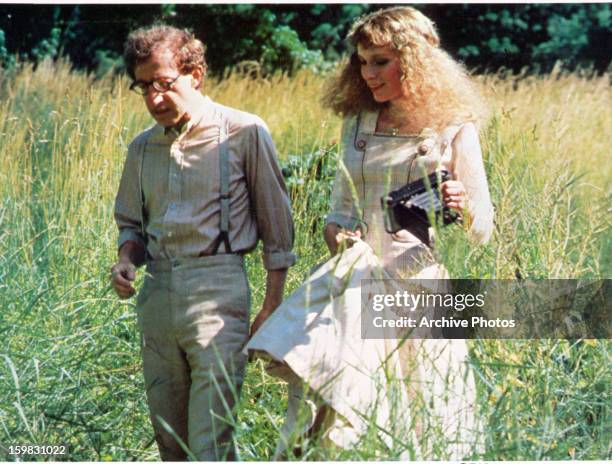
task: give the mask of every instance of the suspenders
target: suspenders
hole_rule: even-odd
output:
[[[219,136],[218,141],[219,157],[220,191],[220,214],[219,235],[214,239],[212,255],[217,255],[221,243],[223,242],[226,254],[232,253],[229,237],[230,202],[229,185],[229,167],[230,169],[228,146],[228,137],[226,123],[223,117],[219,113]],[[140,195],[141,229],[141,233],[146,245],[145,219],[146,215],[144,200],[144,193],[142,180],[146,142],[146,137],[142,137],[145,140],[139,141],[137,148],[138,165],[139,169],[138,178]]]
[[[216,255],[220,245],[223,241],[225,249],[225,253],[232,253],[229,238],[229,208],[230,204],[229,185],[229,156],[227,144],[227,134],[224,120],[220,115],[219,134],[219,161],[220,183],[220,230],[219,234],[215,240],[212,254]]]
[[[145,229],[145,209],[144,198],[143,181],[144,157],[146,146],[146,136],[140,136],[143,140],[138,140],[137,150],[138,172],[138,187],[140,195],[140,216],[141,232],[142,238],[145,244],[145,253],[148,257],[147,244],[147,237]]]

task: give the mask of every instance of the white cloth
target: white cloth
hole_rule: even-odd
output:
[[[306,381],[311,389],[329,405],[347,419],[354,429],[351,437],[335,437],[333,432],[329,438],[337,444],[342,446],[364,434],[372,420],[381,430],[381,437],[390,443],[395,428],[404,422],[399,416],[407,410],[407,393],[399,383],[402,376],[395,332],[389,329],[385,339],[363,339],[361,331],[361,280],[380,278],[385,276],[377,258],[365,242],[357,241],[355,245],[323,265],[269,317],[248,343],[245,349],[263,351],[275,360],[285,362],[295,374]],[[384,284],[380,281],[378,293],[385,293]]]

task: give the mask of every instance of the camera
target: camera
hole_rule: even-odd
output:
[[[431,220],[438,222],[441,217],[443,226],[460,220],[459,215],[444,205],[439,188],[442,183],[452,178],[447,170],[440,170],[390,192],[381,198],[381,202],[384,214],[385,230],[389,233],[396,233],[403,228],[414,235],[425,244],[431,247],[429,229],[432,225]]]

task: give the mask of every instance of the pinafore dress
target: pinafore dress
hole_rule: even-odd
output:
[[[406,340],[398,344],[401,334],[389,330],[385,339],[363,339],[361,329],[361,279],[447,279],[449,273],[436,261],[431,249],[405,229],[393,235],[386,233],[380,199],[386,193],[443,167],[453,173],[455,162],[450,144],[460,127],[453,126],[439,134],[428,130],[416,136],[395,136],[375,133],[378,113],[370,112],[345,122],[343,130],[343,157],[338,167],[332,198],[332,209],[325,222],[334,222],[348,229],[361,228],[363,238],[316,270],[301,287],[284,301],[253,336],[245,348],[274,360],[277,374],[290,382],[289,411],[287,421],[281,432],[287,434],[296,427],[293,400],[309,401],[298,390],[296,382],[302,381],[317,395],[318,403],[311,402],[313,423],[317,407],[323,404],[335,413],[326,417],[323,439],[341,447],[354,446],[373,426],[389,448],[399,452],[393,456],[408,459],[436,459],[459,460],[479,450],[480,426],[476,409],[476,392],[465,340]],[[379,293],[390,292],[383,282]]]

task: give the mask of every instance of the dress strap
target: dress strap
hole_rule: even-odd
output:
[[[379,111],[365,111],[360,114],[360,126],[358,130],[362,133],[366,135],[373,135],[376,131],[376,126],[378,118]]]
[[[442,148],[443,152],[449,144],[450,145],[459,131],[463,126],[463,124],[455,124],[457,125],[452,125],[445,128],[441,133],[439,137]]]
[[[378,112],[365,111],[359,113],[356,120],[355,127],[354,138],[353,136],[355,150],[364,151],[367,145],[368,137],[372,136],[375,132],[377,119],[378,119]]]
[[[362,143],[358,141],[362,138],[359,137],[360,133],[360,129],[362,117],[363,117],[361,112],[356,116],[354,124],[352,127],[352,135],[353,145],[355,149],[360,150],[362,151],[363,149]]]

